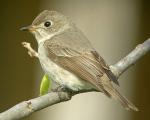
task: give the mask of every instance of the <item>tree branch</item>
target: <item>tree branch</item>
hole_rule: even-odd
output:
[[[58,93],[54,92],[47,94],[40,97],[35,98],[27,101],[22,102],[14,106],[8,110],[2,113],[0,113],[0,120],[17,120],[25,117],[28,116],[34,112],[40,110],[44,108],[60,102],[66,101],[71,99],[71,97],[68,93],[62,92]]]
[[[53,92],[49,93],[45,95],[39,97],[26,101],[20,103],[14,106],[8,110],[2,113],[0,113],[0,120],[17,120],[28,116],[35,112],[47,107],[61,102],[70,100],[73,95],[78,94],[84,92],[90,92],[95,90],[91,90],[89,91],[81,91],[77,93],[69,94],[71,93],[61,92],[57,92],[59,93]],[[119,76],[131,66],[138,60],[143,56],[150,51],[150,39],[148,39],[142,44],[140,44],[132,51],[125,57],[115,64],[111,66],[110,67],[112,71],[117,78],[119,78]],[[31,47],[29,43],[26,47],[26,42],[24,47],[28,49],[28,52],[30,56],[33,56],[38,57],[38,55]]]
[[[135,49],[132,51],[125,57],[119,61],[115,64],[111,66],[110,65],[111,70],[117,78],[122,74],[125,72],[123,71],[125,71],[134,64],[135,64],[136,60],[137,61],[147,53],[150,51],[150,38],[148,39],[143,43],[138,45],[137,45]]]

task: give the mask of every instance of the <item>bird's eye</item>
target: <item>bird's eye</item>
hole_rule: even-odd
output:
[[[44,24],[45,27],[50,27],[51,26],[51,22],[50,21],[46,21]]]

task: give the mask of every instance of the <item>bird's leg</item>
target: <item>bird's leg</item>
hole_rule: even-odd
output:
[[[58,92],[58,93],[62,92],[66,92],[70,94],[71,95],[73,95],[74,91],[70,89],[63,85],[58,85],[58,86],[50,90],[53,92]]]
[[[26,42],[22,42],[23,47],[27,49],[28,51],[28,55],[29,53],[30,57],[34,57],[38,58],[38,53],[32,48],[30,43]]]
[[[51,89],[52,92],[66,92],[66,90],[65,86],[61,85],[60,85],[56,86],[56,87]]]

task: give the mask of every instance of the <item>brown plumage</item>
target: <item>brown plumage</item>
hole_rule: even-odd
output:
[[[109,97],[111,97],[117,100],[127,109],[131,109],[137,111],[138,109],[115,89],[112,84],[111,81],[118,84],[118,82],[113,75],[113,74],[110,70],[108,65],[106,64],[104,60],[96,51],[91,45],[90,43],[82,33],[81,31],[76,33],[77,27],[74,31],[74,29],[69,29],[67,30],[63,33],[55,36],[49,40],[45,41],[44,45],[48,52],[48,55],[51,60],[59,65],[65,69],[72,72],[84,80],[89,82],[94,85],[97,89],[105,94]]]
[[[131,109],[137,111],[138,109],[128,100],[117,91],[112,84],[112,82],[118,84],[118,81],[110,70],[109,66],[105,63],[104,59],[99,55],[88,40],[84,35],[75,25],[70,19],[63,15],[57,12],[45,10],[35,19],[29,29],[35,36],[37,40],[39,47],[38,51],[39,53],[39,58],[41,63],[44,70],[49,76],[53,75],[53,80],[56,81],[55,78],[59,81],[60,84],[64,82],[63,79],[65,79],[69,80],[71,79],[67,79],[67,76],[63,76],[67,73],[67,75],[77,76],[78,77],[73,77],[73,80],[75,78],[85,82],[88,83],[96,89],[108,96],[117,100],[127,109]],[[65,70],[65,74],[61,75],[60,74],[59,70],[63,70],[63,73]],[[45,26],[45,22],[50,22],[48,23],[52,26]],[[71,82],[73,87],[74,87],[74,83],[78,88],[78,84]],[[69,87],[70,83],[67,83],[66,87]],[[51,67],[55,67],[56,69],[51,68]],[[58,73],[59,75],[59,79],[57,79],[58,77]],[[56,70],[57,72],[54,71]],[[76,81],[75,79],[74,82]],[[81,83],[83,82],[78,82]]]

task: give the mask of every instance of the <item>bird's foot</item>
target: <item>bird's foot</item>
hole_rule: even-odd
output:
[[[74,92],[72,92],[74,91],[62,85],[60,86],[58,86],[50,91],[54,92],[58,92],[58,93],[62,92],[66,92],[70,94],[71,95],[73,95]]]

